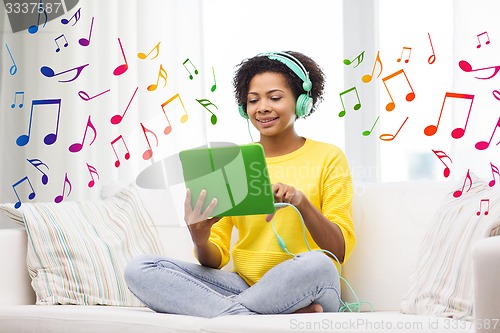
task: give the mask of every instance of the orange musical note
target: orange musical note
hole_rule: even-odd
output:
[[[131,103],[135,96],[138,90],[138,88],[137,86],[125,110],[122,115],[117,114],[113,116],[112,116],[110,120],[112,124],[116,125],[120,123],[123,119],[131,104]]]
[[[215,76],[214,67],[212,67],[213,76],[214,80],[214,83],[211,88],[211,92],[214,92],[216,89],[216,80]]]
[[[32,200],[35,198],[36,194],[32,185],[27,175],[20,180],[13,184],[12,187],[16,196],[18,200],[14,205],[15,208],[17,209],[21,207],[22,203],[16,188],[18,186],[26,181],[31,189],[31,193],[28,195],[28,199],[31,200]]]
[[[376,65],[378,62],[380,65],[380,71],[378,75],[377,74],[377,78],[381,75],[383,68],[382,62],[380,58],[380,51],[378,51],[377,54],[373,67],[371,74],[372,75],[367,74],[362,77],[362,82],[367,83],[371,81],[373,77]]]
[[[31,130],[33,121],[33,115],[34,107],[40,105],[54,105],[52,104],[58,105],[58,109],[57,114],[55,131],[52,133],[48,133],[44,138],[44,142],[46,145],[50,145],[54,143],[57,139],[58,135],[59,123],[61,107],[61,99],[48,99],[44,100],[33,100],[30,112],[30,119],[28,129],[28,133],[19,136],[16,140],[16,144],[19,146],[25,146],[29,142],[31,135]]]
[[[156,84],[152,84],[147,87],[148,92],[149,91],[153,91],[157,89],[160,78],[164,79],[164,86],[162,87],[165,87],[167,83],[167,73],[165,69],[163,68],[161,64],[159,70]]]
[[[15,92],[15,97],[14,101],[11,106],[11,108],[15,108],[17,99],[17,96],[20,95],[22,99],[21,103],[18,104],[19,108],[22,108],[24,104],[24,92],[20,91],[19,92]]]
[[[156,50],[156,54],[149,60],[153,60],[159,55],[160,49],[159,50],[160,42],[158,42],[158,44],[154,47],[153,48],[147,55],[142,52],[139,52],[138,54],[138,58],[141,59],[146,59],[152,52]]]
[[[79,151],[83,148],[83,144],[85,140],[87,133],[87,129],[91,128],[94,134],[94,136],[89,145],[89,146],[92,145],[96,138],[97,134],[96,127],[92,124],[91,120],[91,116],[89,115],[83,137],[81,143],[76,143],[72,144],[69,148],[69,151],[74,153]]]
[[[495,77],[500,70],[500,66],[493,66],[484,68],[474,69],[472,67],[470,63],[462,59],[459,63],[459,67],[465,72],[473,72],[485,70],[493,69],[494,71],[492,75],[488,77],[476,77],[474,78],[479,79],[486,80]]]
[[[433,64],[435,62],[436,58],[435,53],[432,42],[430,35],[430,33],[428,33],[428,35],[432,51],[432,55],[430,57],[429,55],[428,62],[429,64]]]
[[[8,44],[5,44],[7,50],[10,56],[11,60],[13,64],[10,68],[9,71],[12,76],[16,74],[18,69],[13,56],[8,46]]]
[[[67,195],[65,196],[69,196],[72,190],[72,185],[68,178],[68,176],[66,172],[63,186],[62,193],[59,195],[55,197],[54,201],[55,203],[59,203],[63,201],[65,192],[66,184],[70,185],[69,186],[69,189]]]
[[[60,47],[58,41],[59,39],[63,38],[65,42],[64,42],[63,46],[66,47],[68,46],[68,42],[64,34],[62,34],[56,38],[54,39],[56,40],[54,40],[57,46],[56,51],[57,52],[61,51],[60,50]]]
[[[481,212],[482,208],[482,206],[483,202],[487,203],[487,207],[484,212],[483,214],[486,215],[488,215],[489,211],[490,203],[490,199],[481,199],[480,202],[480,207],[479,211],[477,211],[476,215],[479,216]]]
[[[366,130],[362,132],[362,135],[365,136],[369,136],[372,132],[380,117],[381,116],[378,116],[375,122],[370,130]]]
[[[41,13],[43,13],[45,17],[45,21],[43,25],[44,28],[48,20],[48,16],[46,11],[43,5],[43,1],[41,0],[40,0],[38,8],[38,17],[37,22],[35,25],[31,25],[28,29],[28,31],[30,34],[34,34],[39,30],[38,26],[40,25],[40,19]]]
[[[495,175],[496,173],[499,177],[500,180],[500,172],[498,167],[494,165],[490,162],[491,169],[493,178],[489,183],[489,186],[492,187],[496,184]]]
[[[43,66],[40,70],[43,75],[47,77],[51,77],[58,76],[65,73],[76,70],[76,76],[69,80],[61,80],[57,81],[62,83],[69,82],[73,81],[78,78],[82,71],[85,67],[89,66],[89,64],[86,64],[84,65],[67,70],[57,73],[55,73],[53,69],[47,66]]]
[[[79,39],[79,43],[80,45],[85,47],[90,45],[90,43],[93,27],[94,21],[94,17],[92,17],[91,23],[90,30],[88,38],[81,38]]]
[[[387,86],[386,81],[387,81],[401,74],[403,74],[408,84],[411,91],[406,95],[406,100],[409,102],[414,100],[415,96],[415,94],[406,74],[402,68],[401,70],[397,71],[394,73],[382,79],[382,80],[391,100],[386,106],[386,111],[390,111],[394,110],[395,106],[394,100]]]
[[[211,117],[211,122],[214,126],[217,122],[217,117],[209,108],[208,110],[208,106],[213,105],[218,111],[218,107],[209,100],[207,99],[196,99],[197,102],[203,106],[206,110],[212,114]]]
[[[428,136],[432,136],[436,133],[439,126],[441,117],[444,109],[445,102],[448,97],[453,98],[467,99],[470,100],[470,106],[464,128],[459,127],[454,129],[451,134],[453,138],[457,139],[462,137],[465,132],[471,111],[474,99],[474,95],[456,93],[446,92],[441,109],[439,116],[438,121],[436,125],[431,125],[427,126],[424,130],[424,134]]]
[[[390,141],[394,140],[408,119],[410,117],[406,117],[406,118],[398,130],[395,134],[382,134],[378,137],[382,140],[385,141]]]
[[[144,126],[142,122],[140,124],[142,128],[144,134],[149,148],[145,151],[144,150],[143,156],[142,156],[144,160],[150,160],[153,155],[153,151],[150,142],[148,138],[147,133],[151,133],[154,137],[156,141],[156,147],[158,147],[158,138],[156,134],[152,131],[148,129]]]
[[[364,51],[357,56],[357,57],[352,60],[346,59],[344,59],[343,63],[348,66],[352,64],[355,61],[357,61],[356,65],[352,68],[356,68],[364,59],[364,55],[365,51]]]
[[[482,44],[480,38],[481,36],[485,35],[487,39],[488,40],[484,43],[487,45],[490,44],[490,40],[489,36],[487,32],[482,32],[484,33],[481,33],[477,35],[478,41],[477,49],[478,48],[480,48]]]
[[[189,73],[189,77],[192,81],[193,80],[193,76],[190,70],[186,67],[186,63],[190,63],[194,70],[194,74],[198,75],[198,71],[189,58],[188,58],[182,63],[184,67],[188,72]]]
[[[357,102],[353,107],[354,110],[358,110],[361,108],[361,104],[358,92],[356,87],[351,87],[353,88],[348,89],[343,92],[339,94],[343,109],[342,110],[338,115],[340,117],[344,117],[346,114],[346,110],[343,99],[342,97],[347,94],[353,91],[355,92],[357,100]]]
[[[122,46],[120,38],[118,38],[119,45],[124,59],[125,63],[118,66],[117,66],[113,72],[114,75],[117,76],[121,75],[127,71],[128,69],[128,63],[126,58],[125,53]]]
[[[28,162],[33,165],[36,169],[42,173],[42,184],[45,185],[48,183],[48,175],[40,169],[40,166],[44,165],[47,169],[48,171],[49,167],[47,165],[40,160],[38,159],[27,159]]]
[[[472,186],[472,179],[470,175],[470,170],[468,170],[466,176],[464,180],[464,182],[463,186],[461,190],[458,190],[453,193],[453,196],[456,198],[460,197],[463,193],[463,191],[465,187],[465,186],[467,179],[470,183],[469,187],[467,191],[468,192]]]
[[[172,128],[171,124],[168,117],[166,113],[165,107],[175,99],[179,99],[179,100],[184,111],[184,113],[181,117],[180,121],[183,123],[187,121],[188,119],[188,115],[182,100],[179,94],[177,93],[172,97],[162,104],[161,103],[162,110],[167,120],[168,124],[165,128],[164,130],[164,134],[167,135],[171,132]]]
[[[67,25],[71,20],[75,19],[75,22],[71,25],[73,26],[78,22],[81,16],[80,12],[81,8],[79,8],[75,13],[69,20],[64,18],[62,20],[61,18],[61,23],[65,25]]]
[[[409,62],[412,50],[412,48],[410,47],[406,47],[406,46],[402,48],[402,51],[400,56],[397,60],[397,62],[401,62],[403,55],[404,52],[405,54],[405,51],[409,51],[408,56],[404,61],[406,63],[408,63]]]
[[[93,166],[86,163],[89,173],[90,173],[91,179],[88,183],[88,187],[93,187],[95,184],[95,180],[93,174],[97,175],[97,179],[99,179],[100,178],[96,168]]]
[[[496,131],[500,126],[500,118],[499,118],[491,136],[489,141],[488,142],[484,141],[480,141],[475,144],[475,148],[479,150],[483,150],[488,148],[491,143],[491,142]],[[500,141],[496,144],[496,145],[500,144]]]
[[[452,162],[451,158],[444,152],[442,151],[438,151],[431,149],[432,151],[440,160],[445,166],[445,168],[443,172],[444,176],[445,177],[447,178],[450,174],[450,170],[448,166],[443,160],[443,158],[448,158],[450,162]]]
[[[87,92],[83,91],[79,91],[78,94],[83,100],[88,101],[99,96],[104,94],[110,91],[110,89],[107,90],[102,92],[96,95],[91,97]]]
[[[123,137],[121,136],[123,135],[119,135],[117,138],[110,142],[115,155],[117,159],[116,160],[114,164],[115,164],[115,167],[119,167],[120,165],[120,159],[114,145],[119,141],[122,142],[125,148],[126,152],[124,155],[124,157],[127,161],[130,157],[130,153]]]

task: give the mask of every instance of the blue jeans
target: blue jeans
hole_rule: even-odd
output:
[[[250,286],[235,272],[224,271],[178,260],[150,255],[141,256],[131,260],[125,270],[125,277],[129,290],[148,307],[157,312],[198,316],[208,318],[225,315],[282,314],[292,313],[313,303],[320,304],[325,312],[337,312],[340,305],[340,284],[338,272],[333,262],[322,252],[314,251],[302,253],[273,267],[254,285]]]

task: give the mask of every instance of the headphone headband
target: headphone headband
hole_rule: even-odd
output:
[[[284,64],[298,76],[303,82],[303,88],[308,94],[312,88],[312,84],[309,78],[308,72],[303,64],[296,58],[290,54],[283,52],[268,52],[259,54],[261,56],[265,56],[272,60],[277,60]]]

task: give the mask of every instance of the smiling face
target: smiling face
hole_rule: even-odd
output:
[[[247,113],[250,120],[261,134],[261,136],[281,136],[285,137],[294,133],[294,124],[296,117],[295,111],[296,103],[296,99],[283,74],[272,72],[265,72],[255,75],[250,81],[247,99]]]

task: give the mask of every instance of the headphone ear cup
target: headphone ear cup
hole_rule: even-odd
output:
[[[240,104],[239,106],[238,104],[238,110],[241,116],[246,119],[249,119],[244,106]]]
[[[312,109],[313,105],[313,99],[309,96],[306,94],[301,94],[298,98],[296,104],[296,115],[300,118],[301,118],[309,114]]]

